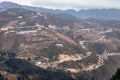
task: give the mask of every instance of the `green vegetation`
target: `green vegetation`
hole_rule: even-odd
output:
[[[96,43],[93,45],[93,49],[94,49],[96,53],[101,54],[103,53],[104,49],[104,45],[100,43]]]
[[[3,76],[0,74],[0,80],[5,80]]]
[[[4,75],[4,78],[3,75],[0,74],[0,80],[7,80],[5,79],[9,80],[9,78],[13,78],[10,80],[73,80],[71,76],[70,77],[70,73],[65,73],[64,71],[58,70],[53,71],[51,70],[45,70],[41,68],[37,67],[33,65],[27,61],[19,59],[14,58],[10,58],[9,57],[8,55],[7,57],[8,57],[7,59],[5,59],[4,64],[3,62],[2,64],[3,60],[0,61],[1,62],[0,65],[0,71],[5,71],[8,73]],[[0,57],[1,59],[3,56]],[[15,77],[10,77],[13,76]]]
[[[19,59],[16,59],[15,57],[15,53],[9,52],[0,52],[0,71],[7,72],[3,75],[4,74],[0,74],[0,80],[10,80],[8,79],[13,80],[73,80],[71,76],[63,71],[57,70],[54,71],[50,70],[45,70],[41,68],[37,67],[33,65],[27,61]]]
[[[117,69],[117,73],[116,71],[115,75],[113,75],[113,77],[109,80],[120,80],[120,69]]]

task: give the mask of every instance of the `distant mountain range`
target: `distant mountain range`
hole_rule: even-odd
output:
[[[120,20],[120,9],[95,9],[81,10],[78,11],[70,9],[66,10],[58,10],[57,8],[57,10],[42,8],[43,7],[38,7],[26,6],[18,4],[11,2],[1,2],[0,5],[0,9],[1,11],[4,10],[11,8],[23,8],[28,9],[34,11],[46,13],[51,14],[58,14],[68,18],[75,19],[90,19],[92,18],[95,19],[93,18],[97,19],[112,20]]]

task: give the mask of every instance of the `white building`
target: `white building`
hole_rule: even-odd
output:
[[[63,44],[57,43],[59,44],[55,44],[56,47],[64,47]]]

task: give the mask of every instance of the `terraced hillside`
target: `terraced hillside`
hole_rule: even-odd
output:
[[[3,11],[0,12],[0,50],[4,51],[8,50],[17,51],[16,53],[15,60],[19,60],[20,59],[29,61],[29,64],[32,65],[48,70],[49,69],[53,71],[59,70],[62,71],[66,72],[70,76],[76,80],[89,80],[93,77],[96,80],[106,80],[110,79],[115,72],[116,70],[120,65],[118,61],[120,60],[120,42],[119,35],[120,29],[115,27],[110,27],[106,26],[106,27],[100,25],[98,26],[96,21],[93,25],[92,21],[87,20],[85,21],[73,20],[57,15],[41,13],[24,9],[20,8],[14,8]],[[14,62],[13,58],[12,60],[7,58],[8,61],[5,60],[1,61],[5,63],[1,63],[2,67],[5,65],[14,69],[13,66],[8,65],[10,60]],[[3,69],[0,70],[9,74],[9,71],[7,71]],[[12,72],[12,74],[19,75],[15,73],[17,72]],[[36,76],[40,77],[40,74]],[[61,77],[60,80],[62,80]],[[28,79],[28,74],[27,77]],[[30,74],[29,77],[30,79]],[[50,79],[53,80],[55,79]],[[66,79],[69,80],[71,79]]]

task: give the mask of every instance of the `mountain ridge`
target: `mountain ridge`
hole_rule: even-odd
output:
[[[0,5],[0,10],[4,10],[10,8],[23,8],[28,9],[34,11],[46,13],[51,14],[60,14],[60,15],[64,14],[71,15],[79,19],[86,19],[93,18],[97,19],[112,20],[120,20],[120,15],[119,17],[120,11],[120,9],[113,9],[115,8],[111,9],[113,8],[107,9],[95,9],[81,10],[77,11],[73,9],[69,9],[65,10],[55,9],[56,10],[52,9],[45,8],[39,7],[34,7],[30,6],[22,5],[16,3],[10,2],[1,2]]]

